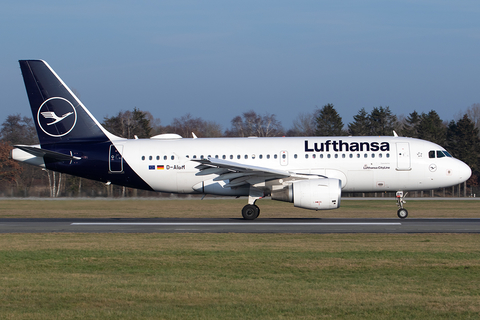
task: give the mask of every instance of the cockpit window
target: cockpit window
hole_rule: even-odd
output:
[[[439,150],[432,150],[427,154],[429,154],[429,158],[439,158],[448,157],[452,157],[447,151]]]

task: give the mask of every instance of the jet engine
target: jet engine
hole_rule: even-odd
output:
[[[341,194],[341,180],[330,178],[323,178],[321,179],[303,180],[294,182],[290,184],[277,189],[274,187],[271,192],[271,199],[288,202],[293,202],[295,207],[316,210],[322,210],[335,209],[340,206]]]

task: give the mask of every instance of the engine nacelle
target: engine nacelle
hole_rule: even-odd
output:
[[[271,197],[274,200],[293,202],[295,207],[316,210],[324,210],[335,209],[340,206],[341,198],[341,180],[329,178],[322,179],[304,180],[295,182],[280,189],[272,190]]]

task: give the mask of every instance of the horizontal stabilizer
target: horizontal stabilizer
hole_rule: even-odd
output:
[[[63,161],[80,160],[81,158],[70,155],[65,154],[36,147],[19,145],[15,145],[14,147],[24,151],[38,157],[48,158],[49,159],[59,161]]]

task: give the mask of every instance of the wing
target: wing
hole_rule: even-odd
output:
[[[215,158],[207,158],[209,159],[192,160],[201,163],[196,168],[200,170],[196,175],[200,176],[203,175],[217,174],[218,176],[212,180],[216,181],[229,180],[229,182],[223,187],[236,187],[244,185],[254,185],[254,184],[271,180],[289,177],[292,175],[289,171],[279,170],[264,167],[252,166]]]

